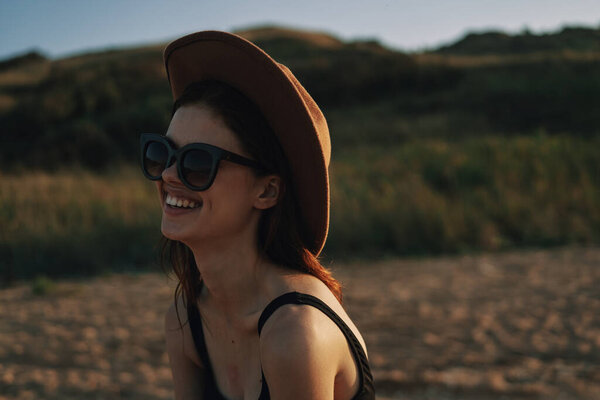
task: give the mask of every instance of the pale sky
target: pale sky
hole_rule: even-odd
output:
[[[164,42],[195,31],[213,29],[230,31],[258,25],[271,24],[329,32],[343,39],[375,38],[390,47],[411,52],[456,41],[467,32],[494,29],[515,33],[527,27],[534,32],[555,31],[565,25],[600,27],[600,0],[396,0],[296,0],[292,1],[276,0],[204,0],[200,1],[118,0],[0,0],[0,59],[35,48],[52,57],[59,57],[88,50]]]

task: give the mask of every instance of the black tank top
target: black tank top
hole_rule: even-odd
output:
[[[258,332],[259,336],[266,321],[278,308],[286,304],[301,304],[313,306],[327,315],[340,329],[348,341],[353,357],[358,367],[359,385],[358,391],[352,400],[375,400],[375,393],[373,379],[367,357],[359,341],[352,331],[332,309],[321,300],[311,295],[297,292],[290,292],[277,297],[266,306],[259,319],[258,326]],[[228,400],[218,389],[207,351],[199,312],[195,303],[187,308],[188,318],[194,342],[201,360],[206,370],[206,374],[204,394],[204,399]],[[260,395],[258,400],[270,400],[270,395],[266,380],[261,369],[262,379],[262,386]]]

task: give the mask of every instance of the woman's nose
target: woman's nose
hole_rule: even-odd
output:
[[[176,162],[173,162],[170,166],[163,171],[162,176],[163,181],[168,182],[180,182],[177,171],[177,166]]]

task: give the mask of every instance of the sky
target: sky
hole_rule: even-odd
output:
[[[526,28],[536,33],[555,31],[566,25],[600,27],[600,0],[343,0],[247,0],[243,1],[225,0],[129,0],[0,0],[0,60],[36,48],[54,59],[86,51],[166,42],[195,31],[213,29],[230,31],[261,25],[272,24],[295,28],[324,31],[346,40],[374,38],[389,47],[406,51],[418,51],[450,43],[460,38],[467,32],[478,32],[494,29],[516,34]]]

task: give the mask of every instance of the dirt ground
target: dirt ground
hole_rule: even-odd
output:
[[[344,284],[345,305],[366,340],[379,399],[600,399],[600,248],[564,248],[550,251],[529,251],[454,257],[392,260],[368,263],[333,264],[336,275]],[[61,281],[45,295],[33,295],[31,283],[0,290],[0,399],[173,399],[172,385],[163,336],[163,315],[171,300],[174,283],[160,273],[146,273],[138,275],[117,274],[80,281]]]

